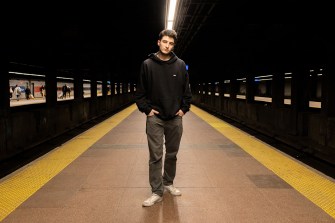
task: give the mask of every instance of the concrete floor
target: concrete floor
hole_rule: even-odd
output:
[[[2,222],[28,223],[75,222],[93,222],[156,223],[163,222],[184,223],[188,222],[193,223],[215,222],[248,223],[286,223],[301,222],[306,223],[335,222],[334,219],[247,153],[192,112],[187,113],[183,118],[184,132],[177,163],[177,175],[174,183],[182,192],[182,196],[174,197],[165,192],[163,201],[151,207],[142,207],[142,203],[151,193],[148,180],[148,152],[145,131],[145,115],[136,110],[122,122],[97,141],[93,145],[10,214]]]

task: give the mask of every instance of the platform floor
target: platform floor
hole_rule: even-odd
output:
[[[335,181],[270,146],[199,109],[195,106],[183,117],[184,131],[177,163],[177,175],[174,183],[182,192],[182,196],[174,197],[165,192],[163,201],[151,207],[142,207],[142,203],[151,193],[148,180],[148,152],[145,131],[145,115],[141,113],[133,105],[69,141],[30,164],[3,178],[0,182],[0,221],[4,223],[50,223],[54,222],[97,223],[101,222],[148,223],[170,222],[177,223],[210,223],[214,222],[249,223],[291,223],[295,222],[310,223],[326,223],[335,222]]]

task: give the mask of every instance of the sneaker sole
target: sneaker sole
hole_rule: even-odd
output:
[[[183,193],[177,194],[175,194],[171,192],[165,187],[164,186],[164,190],[168,191],[171,195],[176,196],[181,196],[182,194]]]
[[[142,206],[144,207],[148,207],[152,206],[157,203],[162,201],[164,199],[162,198],[161,198],[152,204],[144,204],[143,202]]]
[[[181,194],[176,194],[169,192],[171,195],[176,196],[181,196],[183,194],[179,193]]]

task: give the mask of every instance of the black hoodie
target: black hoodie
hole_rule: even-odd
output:
[[[189,77],[186,68],[185,62],[179,58],[172,52],[172,57],[167,61],[162,61],[153,53],[148,56],[150,57],[142,63],[139,77],[135,95],[135,99],[139,110],[147,115],[150,113],[151,109],[157,110],[159,112],[156,116],[164,120],[173,119],[180,108],[185,113],[189,110],[192,96],[189,84]]]

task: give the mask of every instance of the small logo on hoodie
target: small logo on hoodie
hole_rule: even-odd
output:
[[[178,75],[174,74],[171,76],[175,77]]]

